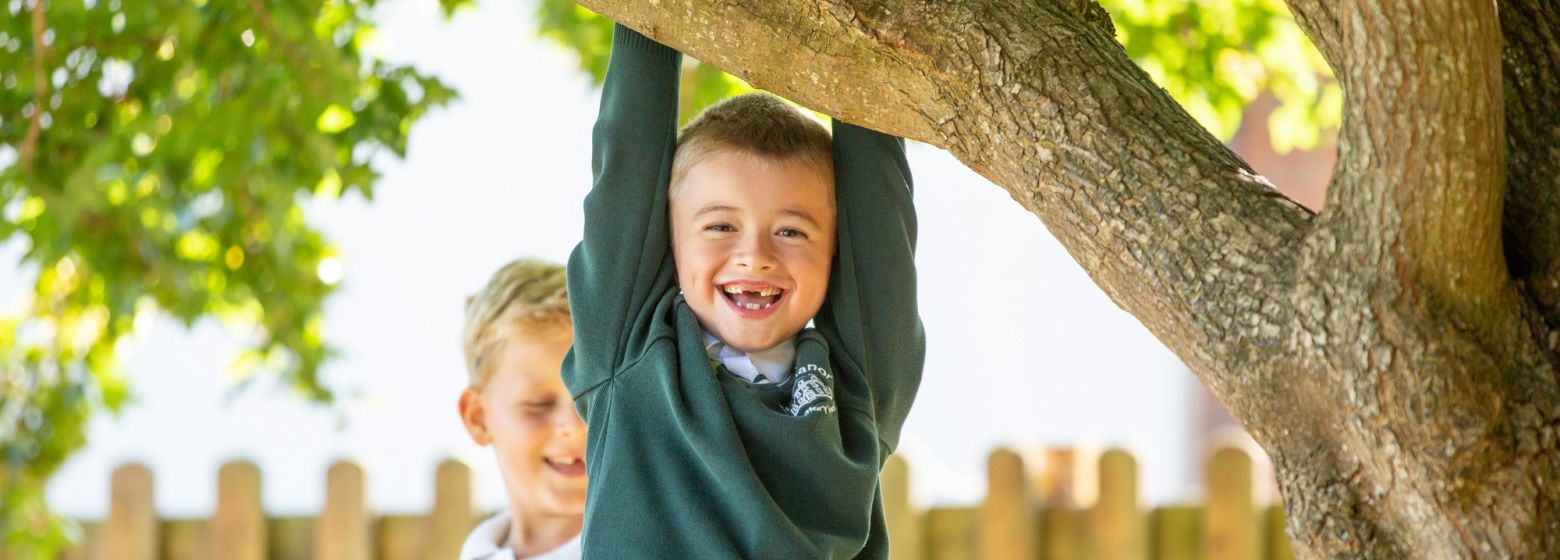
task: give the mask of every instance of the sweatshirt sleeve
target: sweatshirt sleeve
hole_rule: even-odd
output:
[[[897,446],[900,431],[920,381],[925,352],[924,331],[918,314],[914,254],[918,226],[912,199],[912,183],[902,139],[835,120],[834,126],[837,226],[837,248],[829,295],[819,322],[838,332],[847,354],[865,374],[872,399],[873,411],[885,457]]]
[[[634,344],[633,338],[647,328],[659,288],[670,282],[671,269],[667,219],[667,187],[675,147],[680,53],[623,26],[617,25],[598,118],[593,131],[593,186],[584,203],[584,236],[568,261],[569,299],[574,321],[574,342],[562,375],[576,399],[610,379]]]

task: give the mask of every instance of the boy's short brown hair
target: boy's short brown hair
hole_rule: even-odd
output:
[[[534,259],[518,259],[507,264],[494,273],[485,287],[466,301],[463,348],[471,387],[482,388],[499,361],[507,339],[517,333],[540,336],[556,335],[572,329],[572,318],[567,298],[565,267]]]
[[[820,123],[769,93],[752,93],[730,98],[707,108],[682,129],[677,142],[670,181],[672,197],[680,191],[682,180],[692,168],[722,150],[732,150],[782,161],[798,161],[822,173],[831,189],[833,185],[832,137]]]

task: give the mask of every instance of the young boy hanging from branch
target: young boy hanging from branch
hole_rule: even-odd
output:
[[[590,480],[583,537],[584,554],[591,558],[886,558],[888,548],[877,475],[896,443],[921,377],[925,343],[916,305],[914,250],[916,226],[903,140],[836,121],[832,137],[813,119],[766,93],[735,97],[710,108],[676,134],[680,53],[618,25],[594,138],[594,186],[585,203],[586,230],[567,267],[576,336],[563,375],[589,428],[586,463]]]

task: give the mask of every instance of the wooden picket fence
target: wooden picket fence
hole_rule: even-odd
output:
[[[1052,560],[1290,560],[1279,507],[1254,503],[1254,461],[1243,449],[1231,446],[1216,450],[1205,463],[1205,504],[1143,508],[1138,497],[1136,460],[1120,449],[1089,456],[1068,448],[1032,453],[1029,467],[1021,454],[1001,448],[990,455],[988,467],[988,492],[984,503],[971,507],[916,508],[910,496],[911,468],[901,457],[891,458],[882,475],[884,502],[894,560],[1037,559]],[[350,461],[338,462],[328,469],[324,507],[317,517],[266,517],[260,498],[261,472],[250,462],[231,462],[219,470],[217,505],[210,519],[159,519],[153,507],[153,475],[146,467],[133,464],[119,467],[112,475],[110,508],[106,519],[84,523],[84,542],[63,557],[69,560],[233,559],[248,560],[320,558],[346,560],[455,559],[468,530],[482,518],[473,509],[471,470],[459,461],[447,460],[436,468],[434,504],[425,515],[375,515],[366,505],[363,469]]]
[[[1123,450],[1110,450],[1094,455],[1071,449],[1049,449],[1024,455],[1002,448],[989,455],[986,498],[979,506],[919,510],[909,500],[910,466],[898,456],[890,459],[881,477],[893,559],[902,560],[1028,559],[1032,560],[1292,560],[1280,506],[1255,502],[1258,479],[1252,456],[1240,446],[1221,447],[1206,460],[1204,471],[1205,503],[1198,505],[1175,505],[1146,508],[1139,501],[1136,459]]]
[[[425,515],[375,515],[367,508],[363,468],[349,461],[336,462],[327,472],[325,503],[318,517],[266,517],[260,497],[261,472],[252,462],[228,462],[219,470],[216,506],[210,519],[159,520],[153,508],[153,480],[149,468],[134,464],[121,466],[112,473],[110,506],[106,520],[82,523],[85,535],[80,547],[66,553],[64,560],[188,560],[221,558],[235,560],[301,559],[366,560],[456,559],[467,532],[480,520],[473,507],[471,470],[464,463],[447,459],[436,468],[434,504]]]

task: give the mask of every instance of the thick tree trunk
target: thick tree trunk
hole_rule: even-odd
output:
[[[1560,557],[1560,236],[1560,45],[1560,10],[1546,0],[1500,2],[1290,0],[1298,18],[1338,74],[1347,98],[1339,161],[1324,213],[1314,216],[1284,197],[1197,124],[1125,57],[1102,10],[1089,0],[988,0],[951,3],[919,0],[588,0],[581,3],[756,84],[841,118],[943,147],[997,184],[1040,218],[1104,290],[1183,359],[1269,452],[1277,465],[1294,545],[1302,557]]]

